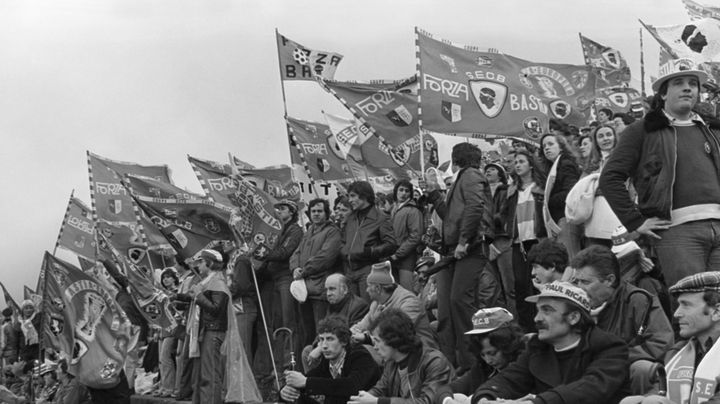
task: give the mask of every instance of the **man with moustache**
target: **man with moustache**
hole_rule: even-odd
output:
[[[525,299],[536,304],[538,312],[534,320],[539,333],[531,337],[526,350],[511,364],[478,388],[472,399],[472,403],[486,403],[501,399],[506,403],[527,404],[573,403],[594,404],[617,404],[628,391],[628,371],[629,365],[627,345],[620,339],[597,328],[590,316],[590,300],[583,290],[565,282],[553,282],[546,285],[540,294]]]

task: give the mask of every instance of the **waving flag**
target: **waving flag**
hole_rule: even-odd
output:
[[[93,209],[93,219],[106,221],[113,224],[127,226],[134,230],[138,226],[138,222],[131,198],[121,181],[122,177],[129,173],[153,178],[167,183],[171,183],[168,166],[143,166],[134,163],[115,161],[100,156],[87,151],[90,182],[91,205]],[[144,228],[148,244],[154,247],[161,248],[167,247],[167,243],[160,233],[152,226],[145,222]]]
[[[567,123],[579,125],[584,124],[594,97],[595,77],[590,67],[562,64],[537,63],[498,53],[481,52],[475,48],[462,47],[432,38],[429,34],[416,30],[416,43],[420,89],[421,127],[430,131],[449,134],[458,133],[474,133],[521,137],[536,143],[547,129],[550,118],[562,119]]]
[[[657,27],[640,22],[659,43],[666,50],[676,59],[689,59],[696,65],[705,62],[720,62],[720,21],[712,18],[705,18],[685,24]]]
[[[136,334],[128,318],[117,302],[97,281],[72,265],[56,258],[46,252],[43,261],[43,268],[46,273],[43,300],[48,303],[42,312],[42,340],[44,345],[66,353],[69,357],[69,368],[81,384],[98,389],[106,389],[116,386],[120,380],[119,376],[124,364],[128,349],[135,342]]]
[[[230,208],[205,199],[167,199],[147,197],[137,195],[135,199],[137,203],[157,226],[177,252],[181,259],[187,259],[193,257],[196,253],[205,248],[210,248],[217,245],[223,240],[234,241],[232,232],[228,224],[231,212]]]
[[[596,88],[615,87],[622,86],[630,81],[631,75],[629,67],[626,60],[622,56],[618,50],[601,44],[579,34],[586,65],[595,68],[596,75],[597,79],[596,84]]]
[[[288,128],[291,134],[293,143],[290,148],[291,159],[292,163],[302,165],[306,161],[311,175],[315,180],[330,181],[340,181],[363,177],[363,167],[353,159],[361,159],[358,147],[354,153],[351,149],[355,141],[354,134],[341,135],[341,140],[337,139],[327,124],[313,122],[287,117]],[[348,147],[348,154],[343,149],[347,146],[339,146],[340,141],[346,143]]]
[[[101,222],[98,226],[98,239],[101,252],[106,262],[115,264],[119,272],[124,274],[127,278],[132,298],[140,312],[148,322],[157,326],[166,331],[170,331],[176,327],[177,323],[174,317],[175,312],[167,295],[159,288],[153,285],[153,274],[150,268],[142,263],[147,261],[146,255],[149,251],[135,245],[122,244],[114,243],[108,236],[108,232],[122,232],[128,229],[127,227],[114,226],[110,224]],[[128,238],[114,236],[114,240],[123,240]]]
[[[637,108],[642,106],[642,98],[640,93],[635,89],[627,87],[607,87],[609,88],[597,89],[595,103],[598,110],[602,108],[610,108],[614,113],[618,112],[627,113],[634,107]]]
[[[94,226],[90,209],[79,199],[71,196],[68,205],[58,236],[56,247],[62,247],[83,257],[87,258],[95,256],[95,250],[96,246],[94,238]]]
[[[337,67],[344,56],[337,53],[310,49],[295,42],[280,34],[276,30],[276,35],[281,73],[281,80],[315,80],[315,75],[325,79],[333,79]]]
[[[18,314],[20,313],[20,309],[18,305],[7,290],[3,283],[1,282],[0,281],[0,286],[2,289],[3,294],[6,305],[6,306],[11,308],[14,312],[14,313]]]

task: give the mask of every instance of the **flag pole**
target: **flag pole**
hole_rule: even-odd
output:
[[[640,49],[640,64],[641,86],[641,93],[643,98],[647,97],[646,96],[645,83],[645,75],[644,56],[644,52],[642,28],[639,29]]]
[[[284,81],[279,44],[277,44],[277,39],[280,35],[277,28],[275,28],[277,53],[282,96],[284,112],[284,118],[286,122],[286,126],[290,140],[295,142],[299,152],[300,150],[299,146],[292,135],[288,124],[287,123],[288,114],[286,98],[286,93],[284,85]],[[309,180],[309,188],[311,188],[316,198],[320,198],[315,185],[315,181],[311,175],[306,161],[302,158]],[[290,172],[294,182],[298,182],[293,169],[291,168]],[[292,153],[289,145],[288,149],[290,160],[290,165],[292,168]]]
[[[56,243],[52,255],[55,256],[58,247],[60,243],[60,239],[61,239],[65,224],[67,221],[69,214],[72,202],[72,199],[74,195],[74,189],[72,189],[68,204],[65,215],[61,224],[61,225]]]

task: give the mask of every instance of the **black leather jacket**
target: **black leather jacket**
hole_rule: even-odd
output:
[[[212,291],[208,290],[200,294],[196,298],[196,303],[200,308],[200,330],[215,331],[227,331],[228,324],[227,323],[228,297],[225,293],[217,291]],[[177,294],[177,300],[186,301],[192,301],[191,295],[183,294]]]

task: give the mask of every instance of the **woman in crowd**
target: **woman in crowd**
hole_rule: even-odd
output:
[[[595,171],[599,168],[599,153],[596,152],[596,147],[594,139],[594,136],[591,132],[590,134],[582,135],[579,140],[580,165],[582,169],[582,175],[584,176]]]
[[[603,245],[607,247],[612,247],[612,233],[621,223],[611,209],[605,198],[597,187],[593,207],[592,215],[584,224],[585,246],[596,245]],[[599,174],[610,155],[616,144],[617,139],[614,127],[610,124],[599,126],[595,132],[595,153],[598,157],[597,167],[594,172]]]
[[[551,134],[546,134],[541,137],[542,160],[547,176],[545,187],[543,211],[546,229],[549,237],[557,239],[566,246],[571,258],[580,250],[580,232],[578,227],[567,222],[565,215],[565,200],[569,192],[580,178],[581,172],[575,156],[564,137]]]
[[[159,369],[161,380],[161,386],[156,394],[161,397],[170,397],[173,392],[175,385],[176,368],[174,359],[178,340],[175,329],[171,330],[162,330],[160,336],[161,340],[160,345]],[[173,267],[168,267],[161,273],[161,282],[163,287],[169,292],[173,294],[177,292],[179,284],[179,279]]]
[[[532,268],[527,259],[527,254],[540,238],[545,237],[546,233],[543,217],[543,208],[544,192],[542,187],[545,183],[544,175],[532,154],[527,149],[517,149],[515,153],[513,183],[508,189],[507,204],[508,208],[506,221],[509,225],[507,232],[511,235],[512,243],[512,261],[516,307],[519,323],[527,330],[533,329],[534,305],[526,302],[525,298],[533,294],[531,272]]]

